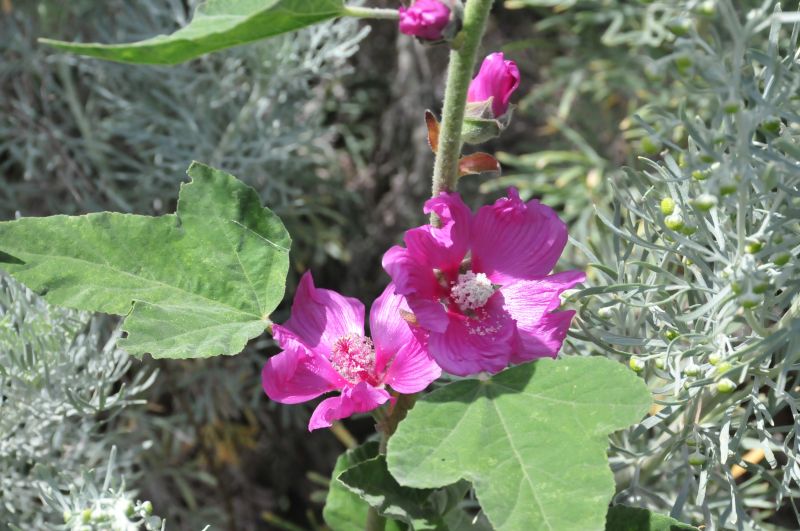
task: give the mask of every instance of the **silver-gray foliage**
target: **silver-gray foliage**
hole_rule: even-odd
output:
[[[800,113],[799,12],[782,13],[777,2],[765,1],[746,9],[727,0],[712,2],[653,3],[645,9],[666,14],[648,25],[662,25],[669,44],[664,55],[650,60],[646,71],[670,89],[637,111],[632,121],[652,157],[640,167],[616,175],[610,211],[597,207],[607,231],[587,242],[576,242],[591,262],[590,287],[582,291],[578,338],[624,360],[648,382],[656,403],[650,415],[637,427],[613,437],[612,464],[622,485],[615,501],[667,510],[680,519],[706,524],[706,529],[755,529],[782,508],[800,521],[796,504],[800,482],[800,413],[797,395],[800,373],[800,298]]]
[[[42,492],[52,490],[74,491],[85,469],[104,466],[113,445],[119,442],[122,448],[118,461],[120,471],[130,470],[134,457],[143,449],[128,441],[130,428],[116,423],[117,416],[124,408],[141,403],[137,398],[152,382],[154,375],[142,370],[132,370],[129,356],[115,347],[116,333],[108,338],[103,322],[86,314],[52,307],[10,278],[2,275],[0,282],[0,447],[0,522],[26,529],[45,529],[60,522],[62,514],[58,507],[42,503]]]

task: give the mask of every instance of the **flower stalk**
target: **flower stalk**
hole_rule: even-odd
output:
[[[464,10],[463,28],[454,40],[450,56],[446,83],[439,142],[435,160],[432,190],[432,195],[436,196],[443,191],[453,191],[459,175],[458,164],[462,147],[461,135],[464,119],[468,89],[476,62],[477,51],[484,33],[488,17],[492,4],[492,0],[467,0]]]
[[[357,18],[374,19],[395,20],[399,19],[399,13],[397,9],[379,8],[372,8],[350,5],[344,5],[342,13],[343,16],[349,16]]]

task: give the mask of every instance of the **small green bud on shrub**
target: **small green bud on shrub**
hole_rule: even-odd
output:
[[[727,394],[732,392],[736,389],[736,385],[733,381],[728,378],[723,378],[716,384],[716,388],[719,393]]]
[[[666,197],[661,200],[660,205],[661,212],[665,215],[669,215],[673,213],[675,208],[675,203],[673,199],[669,197]]]
[[[699,452],[695,451],[689,456],[688,460],[691,465],[697,467],[701,466],[705,464],[707,459],[706,456]]]
[[[645,362],[637,357],[631,357],[629,361],[629,367],[635,372],[639,373],[643,371],[645,367]]]
[[[678,213],[674,213],[665,217],[664,221],[666,226],[671,230],[678,231],[684,227],[684,220],[682,216]]]

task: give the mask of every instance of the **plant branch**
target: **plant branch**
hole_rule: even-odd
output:
[[[359,18],[372,19],[399,20],[399,13],[396,9],[376,8],[371,8],[347,5],[343,9],[342,16],[349,16]]]
[[[461,153],[462,143],[461,134],[464,118],[467,94],[475,65],[478,48],[481,41],[492,4],[492,0],[467,0],[464,10],[463,28],[456,37],[450,55],[442,114],[442,120],[433,176],[432,194],[436,197],[440,192],[454,190],[458,177],[458,163]]]

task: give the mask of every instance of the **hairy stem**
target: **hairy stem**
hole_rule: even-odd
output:
[[[395,9],[377,8],[373,8],[345,5],[342,14],[345,16],[370,19],[380,19],[397,20],[399,17],[399,12]]]
[[[462,145],[461,134],[464,118],[467,94],[475,65],[478,48],[481,41],[493,0],[467,0],[464,10],[463,28],[454,41],[449,60],[438,148],[436,155],[433,178],[432,193],[436,197],[440,192],[453,190],[458,178],[458,166]]]

